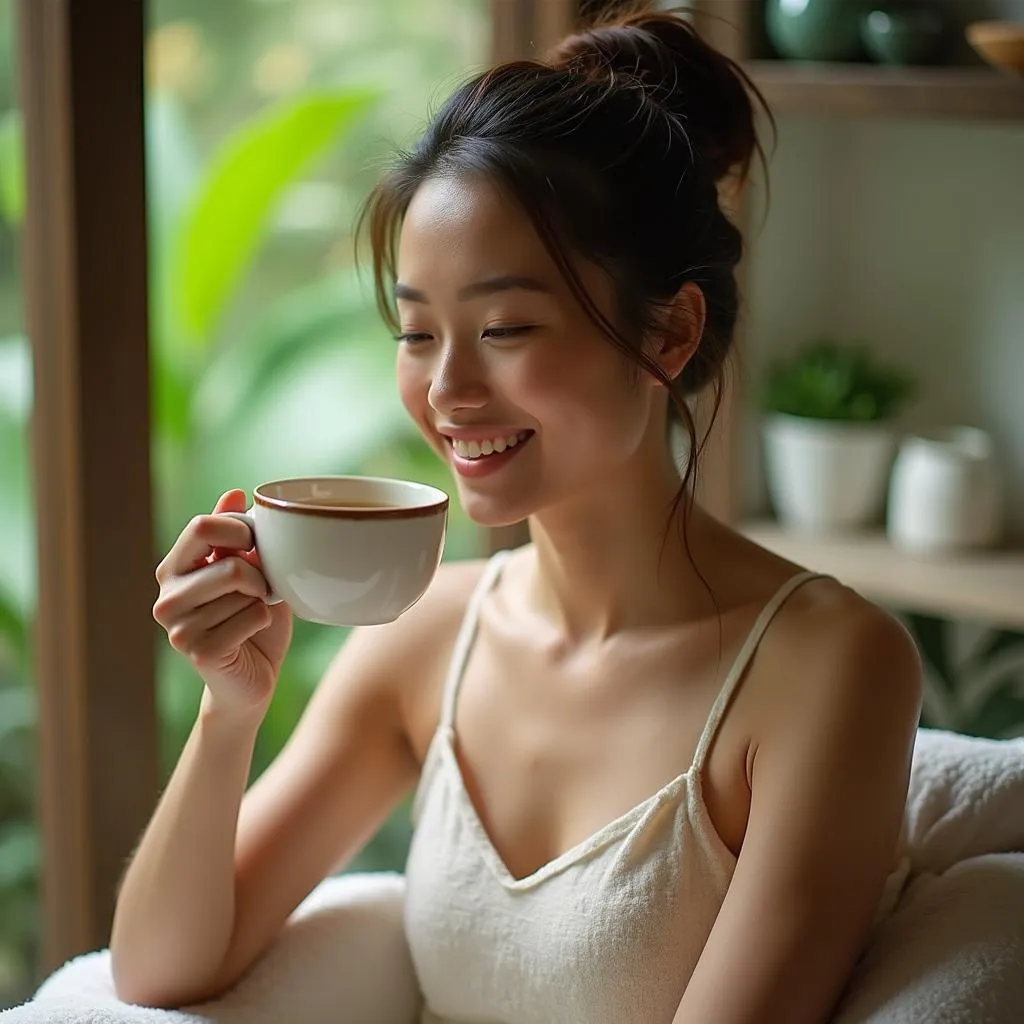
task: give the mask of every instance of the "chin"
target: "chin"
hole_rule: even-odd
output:
[[[500,528],[516,525],[529,517],[534,509],[524,507],[521,502],[509,503],[475,494],[460,493],[460,503],[468,518],[476,525],[488,528]]]

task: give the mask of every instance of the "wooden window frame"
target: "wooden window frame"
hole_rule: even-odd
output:
[[[106,944],[117,885],[127,858],[153,808],[158,788],[154,626],[150,611],[154,594],[150,442],[143,96],[143,4],[88,0],[17,0],[21,104],[25,127],[27,199],[23,288],[34,369],[32,432],[38,561],[38,607],[35,624],[39,780],[37,810],[42,838],[43,970],[44,974],[75,954]]]

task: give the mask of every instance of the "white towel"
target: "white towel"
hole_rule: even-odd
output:
[[[906,870],[898,876],[885,918],[878,923],[833,1024],[1019,1024],[1024,1018],[1024,853],[1006,853],[1024,850],[1024,741],[992,741],[921,729],[915,749],[902,851]],[[43,983],[32,1002],[0,1015],[1,1024],[341,1024],[415,1024],[421,1001],[402,926],[403,878],[390,874],[344,876],[326,880],[299,908],[274,946],[222,1000],[181,1011],[152,1010],[120,1003],[114,995],[107,951],[90,953],[69,962]]]
[[[1013,740],[989,740],[936,730],[920,729],[916,740],[907,805],[904,844],[911,863],[911,877],[923,873],[940,873],[959,862],[982,854],[1024,851],[1024,738]]]
[[[956,864],[942,875],[920,874],[905,890],[894,913],[875,932],[850,981],[832,1024],[1020,1024],[1024,1019],[1024,853],[976,856]]]
[[[326,880],[298,908],[279,939],[238,984],[217,1001],[177,1011],[139,1007],[119,1002],[114,992],[108,951],[91,952],[70,961],[45,980],[30,1003],[0,1014],[2,1024],[293,1024],[412,1024],[417,1020],[421,999],[404,936],[403,920],[404,879],[397,874],[346,875]]]

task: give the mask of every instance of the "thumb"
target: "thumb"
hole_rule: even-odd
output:
[[[248,506],[246,492],[241,489],[233,489],[224,493],[217,501],[213,509],[214,514],[230,511],[233,512],[245,512]]]

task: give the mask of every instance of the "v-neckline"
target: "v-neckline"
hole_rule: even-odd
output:
[[[458,636],[443,694],[441,719],[427,755],[428,762],[439,744],[444,760],[448,761],[454,777],[463,819],[475,836],[481,855],[501,884],[510,890],[524,890],[534,887],[623,836],[637,821],[694,779],[697,790],[697,804],[723,849],[728,850],[711,821],[701,793],[701,772],[705,757],[733,695],[768,625],[789,594],[803,583],[820,575],[806,570],[793,575],[778,588],[762,609],[732,662],[706,719],[697,748],[688,768],[654,793],[568,849],[524,876],[517,878],[510,870],[493,842],[471,797],[456,752],[455,716],[457,699],[478,628],[481,605],[497,579],[510,552],[504,550],[492,557],[473,593]],[[414,811],[419,798],[419,790],[414,802]]]
[[[588,855],[606,847],[620,838],[650,810],[672,796],[688,782],[696,767],[693,763],[682,773],[669,781],[657,791],[561,853],[553,857],[525,876],[518,877],[512,873],[490,836],[469,791],[455,748],[456,734],[451,725],[442,727],[442,754],[452,771],[464,819],[477,839],[481,855],[500,883],[509,890],[525,890],[535,887],[581,860]]]

